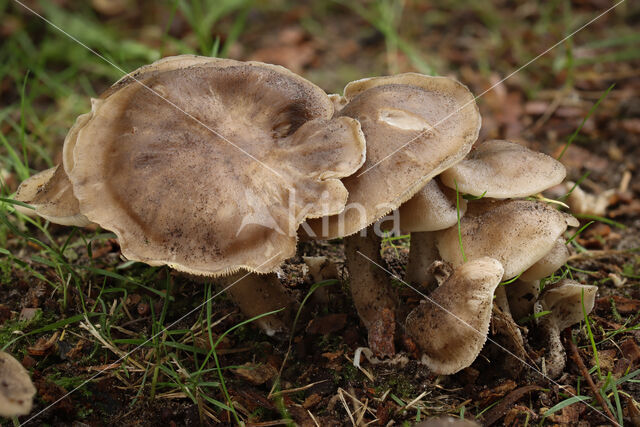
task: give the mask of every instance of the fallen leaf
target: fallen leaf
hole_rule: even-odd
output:
[[[617,351],[613,349],[607,349],[603,350],[598,350],[598,361],[601,369],[606,372],[612,372],[614,369]],[[596,362],[595,358],[592,358],[592,364],[596,366]]]
[[[479,393],[479,397],[481,400],[480,406],[485,406],[504,396],[509,392],[515,389],[518,385],[512,380],[508,379],[494,388],[484,390]]]
[[[311,320],[309,324],[306,329],[307,332],[311,334],[318,334],[323,335],[339,331],[339,330],[343,329],[346,324],[347,319],[347,315],[343,313],[338,314],[331,314]]]
[[[636,313],[640,308],[640,300],[631,299],[624,297],[616,295],[611,296],[603,297],[597,299],[596,302],[599,310],[610,310],[610,301],[613,300],[617,311],[622,314],[627,314]]]
[[[43,356],[52,352],[60,334],[57,330],[52,336],[48,338],[44,337],[39,338],[34,345],[27,348],[28,355],[37,356]]]
[[[276,376],[278,372],[273,366],[266,364],[256,364],[248,362],[239,368],[233,370],[234,373],[245,380],[255,385],[260,385],[265,383]]]
[[[634,364],[640,361],[640,347],[638,346],[633,338],[629,338],[620,344],[620,348],[625,358],[630,360]]]
[[[317,405],[322,399],[323,398],[319,395],[315,393],[313,393],[305,399],[303,403],[302,402],[302,407],[306,409],[310,409]]]
[[[528,393],[543,389],[539,386],[535,385],[529,385],[516,389],[511,392],[501,401],[483,416],[482,425],[489,426],[496,422],[506,414],[510,408],[514,404]]]

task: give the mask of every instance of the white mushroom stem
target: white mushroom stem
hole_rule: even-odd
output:
[[[375,328],[381,328],[378,324],[385,309],[394,314],[398,305],[394,290],[391,285],[390,276],[382,267],[384,263],[380,254],[381,238],[375,234],[373,227],[366,228],[366,237],[358,233],[344,238],[346,263],[349,272],[352,297],[359,316],[370,332]],[[392,338],[394,331],[387,329],[386,333]],[[370,345],[374,346],[371,339],[370,333]]]
[[[565,279],[557,283],[543,293],[541,300],[536,303],[534,310],[538,313],[548,310],[552,313],[536,318],[538,325],[546,336],[547,344],[545,358],[547,375],[552,378],[557,377],[563,370],[566,363],[566,354],[560,339],[561,331],[583,320],[585,315],[591,312],[594,306],[597,286],[583,285],[573,281]]]
[[[272,336],[277,333],[288,331],[292,324],[292,312],[294,312],[295,302],[286,292],[275,273],[262,275],[242,271],[218,280],[220,289],[225,291],[230,298],[240,309],[247,318],[252,318],[274,310],[285,309],[281,312],[260,318],[255,322],[264,330],[267,335]]]
[[[438,260],[438,251],[435,242],[435,238],[433,232],[411,232],[409,258],[406,273],[406,278],[407,282],[421,285],[425,290],[433,290],[436,286],[436,280],[430,268],[434,261]]]
[[[491,316],[493,295],[504,273],[502,265],[494,259],[484,257],[467,263],[459,267],[442,285],[432,292],[428,299],[413,310],[406,319],[406,330],[408,335],[423,353],[422,360],[434,373],[448,375],[470,366],[480,352],[487,338]]]
[[[562,372],[566,364],[566,353],[561,341],[560,330],[556,321],[553,315],[550,313],[537,318],[537,323],[545,339],[545,356],[543,373],[550,378],[557,378]],[[534,303],[534,312],[537,314],[547,310],[542,301]]]
[[[514,320],[507,297],[506,286],[510,285],[496,287],[494,303],[498,310],[494,310],[494,314],[492,326],[496,336],[495,338],[499,344],[508,349],[511,354],[508,354],[505,360],[505,370],[509,372],[515,377],[522,371],[523,365],[521,361],[527,357],[526,351],[524,347],[524,340],[521,332]]]

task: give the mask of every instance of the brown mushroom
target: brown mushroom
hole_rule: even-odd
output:
[[[31,410],[33,402],[33,398],[36,393],[36,389],[33,384],[27,371],[20,362],[8,353],[0,351],[0,416],[5,417],[14,417],[28,414]]]
[[[295,252],[296,229],[306,218],[334,214],[343,209],[348,194],[339,179],[354,172],[365,161],[364,140],[358,121],[347,117],[334,118],[333,102],[321,89],[282,67],[254,62],[245,63],[231,60],[184,55],[162,59],[126,75],[92,103],[92,111],[79,117],[67,135],[63,149],[63,165],[55,170],[56,191],[39,191],[35,214],[44,213],[39,205],[70,211],[117,233],[124,256],[154,265],[166,264],[185,272],[212,276],[228,274],[242,268],[249,271],[270,272]],[[271,296],[262,302],[269,311],[291,303],[272,275],[240,281],[237,288],[227,291],[246,313],[252,312],[255,297],[243,300],[248,284],[259,282],[261,294]],[[71,223],[49,215],[53,222]],[[25,190],[29,188],[34,179],[23,184]],[[31,195],[20,200],[33,202]]]
[[[493,295],[505,272],[499,261],[485,256],[466,263],[458,267],[449,278],[424,301],[410,313],[405,322],[407,334],[423,353],[422,360],[435,374],[451,374],[467,367],[473,362],[483,347],[487,337],[491,316]]]
[[[92,112],[78,121],[65,141],[64,165],[83,214],[92,221],[115,232],[125,257],[154,265],[167,264],[179,270],[197,274],[218,275],[244,268],[250,271],[269,272],[294,253],[297,226],[307,218],[337,213],[343,209],[347,192],[338,179],[354,172],[364,162],[364,142],[357,121],[347,117],[332,118],[334,105],[319,88],[282,67],[211,58],[191,59],[187,68],[177,67],[178,60],[167,61],[151,71],[143,69],[136,79],[144,84],[122,84],[104,99],[94,100]]]
[[[490,140],[477,145],[465,159],[443,172],[440,178],[445,185],[453,189],[457,188],[462,193],[493,198],[506,198],[523,197],[538,193],[562,182],[566,174],[565,168],[560,162],[545,154],[532,151],[525,147],[512,142],[501,140]]]
[[[436,232],[437,245],[441,256],[446,261],[450,262],[456,267],[463,263],[465,257],[470,260],[488,256],[499,260],[504,267],[505,273],[504,279],[513,278],[533,265],[552,249],[556,241],[567,228],[567,221],[572,221],[568,216],[542,202],[523,200],[510,200],[502,201],[478,200],[468,204],[467,211],[460,224],[460,240],[457,225],[446,230]]]
[[[536,319],[539,326],[546,335],[545,371],[548,376],[555,379],[564,369],[566,362],[566,354],[560,339],[561,331],[583,320],[593,309],[598,288],[591,285],[583,285],[570,279],[565,279],[545,289],[540,300],[536,304],[535,312],[551,311],[550,314],[540,316]]]
[[[540,279],[544,278],[552,274],[567,262],[570,254],[565,239],[561,237],[556,240],[550,251],[534,264],[521,274],[515,282],[506,286],[506,290],[508,297],[510,308],[516,319],[520,319],[529,315],[532,313],[533,306],[537,299],[539,294]]]
[[[240,271],[225,277],[217,279],[217,285],[224,290],[233,302],[240,308],[246,317],[251,318],[260,316],[255,323],[269,336],[288,331],[293,321],[297,305],[294,299],[288,294],[275,273],[263,274],[248,273]],[[266,316],[260,315],[277,310],[282,311]]]
[[[408,200],[432,178],[464,157],[477,137],[480,125],[480,117],[473,96],[465,86],[450,78],[426,76],[412,73],[394,76],[365,79],[349,83],[345,88],[344,97],[347,102],[336,114],[341,117],[351,117],[360,121],[367,144],[367,159],[358,172],[342,180],[349,193],[346,209],[340,214],[308,221],[308,233],[315,238],[331,239],[345,236],[345,249],[351,289],[359,315],[368,329],[382,320],[380,314],[384,309],[393,311],[397,305],[388,275],[379,267],[362,258],[362,254],[375,263],[382,264],[380,253],[380,235],[370,228],[361,235],[356,234]],[[392,332],[387,331],[387,336],[392,336]]]
[[[466,212],[467,201],[460,196],[456,202],[456,193],[450,189],[441,187],[436,180],[431,180],[416,194],[399,208],[400,226],[402,232],[411,232],[409,259],[407,266],[406,278],[408,282],[422,285],[427,290],[435,289],[436,281],[430,269],[433,262],[439,258],[438,252],[435,243],[434,231],[446,229],[456,224],[458,219]]]

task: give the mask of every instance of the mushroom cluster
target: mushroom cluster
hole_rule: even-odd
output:
[[[533,311],[538,297],[539,281],[565,263],[568,254],[562,233],[577,220],[543,202],[525,199],[563,181],[565,168],[552,158],[508,141],[488,141],[474,145],[482,122],[473,95],[464,85],[450,78],[411,73],[358,80],[346,85],[343,96],[329,95],[310,82],[284,68],[268,64],[191,56],[178,56],[159,60],[124,77],[92,103],[92,111],[79,117],[64,141],[62,164],[23,181],[14,198],[33,206],[33,210],[17,208],[59,224],[82,226],[94,223],[115,233],[126,258],[154,265],[165,265],[190,274],[216,276],[245,314],[253,316],[285,306],[288,310],[258,320],[268,334],[286,330],[295,305],[272,273],[296,251],[296,240],[344,238],[346,261],[355,308],[369,333],[369,342],[376,355],[393,355],[397,324],[404,324],[405,333],[417,346],[424,362],[436,373],[451,374],[471,364],[485,344],[495,296],[502,313],[518,318]],[[429,293],[427,300],[407,315],[394,290],[380,254],[381,235],[391,226],[412,233],[407,279]],[[558,329],[577,319],[560,313],[560,298],[550,290],[537,306],[554,312]],[[444,276],[434,274],[434,265],[446,266]],[[521,275],[518,281],[505,287],[500,282]],[[467,201],[463,194],[479,199]]]

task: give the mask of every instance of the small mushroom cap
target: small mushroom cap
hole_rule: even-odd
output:
[[[443,187],[435,180],[431,180],[410,199],[399,207],[399,213],[401,225],[400,228],[405,232],[423,232],[441,230],[452,226],[457,223],[458,211],[456,204],[456,192]],[[460,216],[463,216],[466,211],[467,201],[460,196],[459,203]]]
[[[33,384],[27,371],[14,357],[5,352],[0,351],[0,416],[9,418],[28,414],[31,410],[33,402],[33,397],[36,393],[36,389]]]
[[[584,320],[584,314],[582,308],[583,301],[586,314],[590,313],[594,306],[597,292],[597,286],[585,285],[579,283],[568,279],[564,279],[556,284],[553,288],[544,290],[541,298],[544,304],[544,308],[552,311],[558,327],[561,331],[566,328],[571,326]]]
[[[470,366],[480,352],[487,338],[493,302],[493,295],[504,273],[502,265],[495,259],[484,257],[467,263],[457,268],[449,278],[429,296],[428,300],[422,303],[409,314],[406,321],[407,333],[423,353],[422,361],[436,374],[451,374]]]
[[[570,255],[565,238],[560,237],[555,242],[550,251],[528,269],[522,273],[519,279],[525,281],[533,281],[541,279],[552,274],[566,263]]]
[[[453,189],[457,187],[460,192],[478,196],[484,195],[493,198],[508,198],[523,197],[538,193],[562,182],[566,174],[565,168],[560,162],[545,154],[536,152],[518,144],[502,140],[490,140],[479,144],[472,150],[466,158],[440,174],[443,184]]]
[[[35,214],[57,224],[83,227],[91,223],[85,216],[81,214],[78,202],[73,193],[72,187],[63,167],[59,165],[41,172],[33,176],[21,183],[15,195],[15,199],[33,206],[34,210],[22,207],[16,206],[19,211],[30,216]]]
[[[306,218],[335,214],[344,208],[348,193],[339,179],[356,171],[364,161],[364,139],[357,121],[347,117],[333,118],[333,104],[321,89],[284,68],[260,63],[208,58],[185,68],[168,67],[160,72],[142,73],[144,85],[127,83],[104,99],[94,100],[91,113],[79,119],[65,141],[64,165],[83,214],[92,221],[117,234],[124,257],[154,265],[166,264],[185,272],[208,275],[226,274],[240,268],[263,273],[273,271],[282,261],[295,253],[296,229]]]
[[[460,228],[463,249],[468,260],[489,256],[500,261],[504,267],[506,279],[514,277],[530,267],[552,249],[556,241],[567,228],[567,221],[564,214],[542,202],[523,200],[511,200],[501,201],[479,200],[469,202],[466,215],[461,219]],[[458,239],[458,230],[457,225],[448,229],[435,232],[437,246],[442,258],[457,267],[464,262]]]
[[[364,79],[349,83],[345,88],[344,96],[348,103],[336,114],[356,119],[360,122],[367,142],[367,159],[359,171],[343,180],[349,194],[347,206],[342,213],[328,218],[328,225],[323,226],[323,220],[312,220],[308,222],[316,236],[322,238],[334,238],[350,235],[373,223],[408,200],[433,177],[462,159],[469,151],[479,132],[481,119],[473,96],[465,86],[451,78],[426,76],[414,73],[408,73],[395,76]]]

